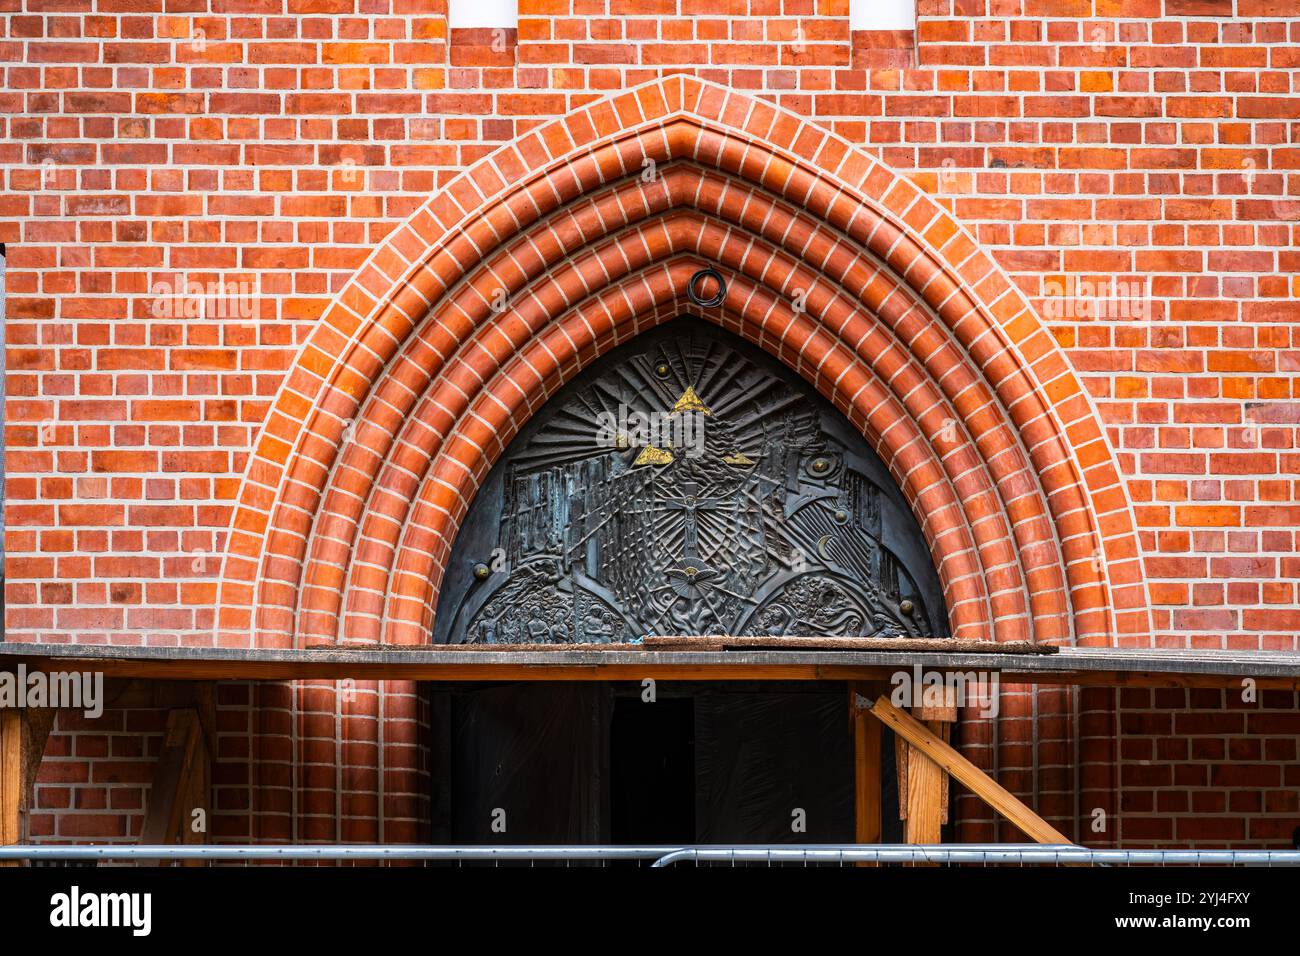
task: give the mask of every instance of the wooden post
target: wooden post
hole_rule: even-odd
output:
[[[882,729],[879,722],[869,715],[871,696],[874,688],[868,684],[850,683],[850,701],[854,738],[855,764],[855,842],[862,844],[879,844],[882,839],[881,755]]]
[[[30,836],[29,819],[35,780],[56,712],[52,708],[24,709],[7,708],[0,711],[0,845],[15,845],[26,842]],[[17,861],[0,862],[0,866],[19,866]]]
[[[0,713],[0,845],[14,845],[20,842],[21,825],[20,820],[22,804],[22,712],[16,709],[2,709]],[[19,866],[16,861],[0,862],[0,866]]]
[[[899,735],[896,739],[896,755],[900,816],[904,823],[904,841],[910,844],[931,845],[942,842],[942,825],[948,821],[948,778],[940,766],[923,751]],[[922,706],[914,708],[915,716],[936,735],[946,740],[956,716],[956,706]]]
[[[900,794],[900,804],[905,805],[904,838],[908,844],[936,844],[941,842],[941,828],[943,820],[943,773],[939,765],[915,747],[907,745],[907,785],[905,796]]]

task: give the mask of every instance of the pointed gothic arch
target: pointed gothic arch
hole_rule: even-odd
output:
[[[511,439],[548,397],[602,354],[663,321],[686,313],[721,325],[771,353],[817,388],[860,430],[885,464],[917,517],[939,574],[953,636],[1107,645],[1150,630],[1137,539],[1120,475],[1092,407],[1061,352],[1022,296],[961,226],[909,181],[817,125],[768,103],[691,77],[672,76],[617,94],[532,130],[465,171],[395,230],[331,304],[287,377],[248,465],[227,548],[217,625],[220,644],[284,648],[334,639],[410,644],[428,642],[440,581],[453,540],[477,487]],[[728,295],[717,308],[691,307],[685,294],[691,275],[708,264],[726,275]]]

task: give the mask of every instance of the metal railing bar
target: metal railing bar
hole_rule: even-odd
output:
[[[778,863],[826,863],[842,865],[859,862],[886,863],[989,864],[1229,865],[1300,866],[1300,850],[1094,849],[1075,845],[1003,844],[876,845],[637,846],[536,845],[458,846],[338,844],[300,845],[15,845],[0,847],[0,860],[61,861],[139,860],[259,861],[526,861],[649,861],[657,869],[681,862]]]
[[[1067,865],[1073,864],[1131,865],[1135,864],[1300,866],[1300,850],[1223,850],[1093,849],[1075,845],[1007,844],[944,845],[861,845],[838,847],[813,846],[731,847],[687,847],[676,850],[655,861],[651,867],[662,868],[681,862],[756,862],[770,865],[775,862],[896,863],[990,863]]]
[[[505,860],[655,860],[680,848],[672,846],[645,847],[625,846],[453,846],[337,844],[297,845],[111,845],[15,845],[0,847],[0,860],[56,860],[79,861],[160,859],[179,860],[303,860],[336,861],[359,860],[424,860],[428,861]]]

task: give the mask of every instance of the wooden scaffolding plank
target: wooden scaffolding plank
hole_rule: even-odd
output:
[[[513,646],[432,646],[415,648],[380,645],[306,649],[186,648],[81,646],[0,642],[0,670],[11,670],[24,662],[31,669],[93,671],[111,678],[155,679],[169,681],[338,679],[456,681],[507,680],[747,680],[890,680],[900,667],[898,652],[871,651],[868,644],[853,649],[797,648],[678,649],[640,645],[548,645],[546,650]],[[1187,652],[1060,648],[1056,654],[961,653],[949,640],[931,640],[925,650],[912,651],[911,664],[937,671],[994,670],[1004,683],[1122,687],[1241,687],[1245,678],[1259,689],[1300,690],[1300,654],[1285,652]]]
[[[1060,647],[1023,641],[1000,642],[974,639],[823,637],[778,636],[648,636],[638,645],[621,645],[629,650],[641,646],[652,649],[786,649],[915,652],[932,652],[939,648],[948,653],[1002,654],[1020,655],[1031,654],[1046,655],[1059,653]],[[537,650],[558,645],[512,645],[521,650]],[[599,651],[611,645],[586,645]],[[460,645],[481,651],[477,645]]]

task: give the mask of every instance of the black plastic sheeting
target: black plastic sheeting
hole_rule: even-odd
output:
[[[528,682],[487,687],[465,686],[433,692],[434,838],[459,843],[851,843],[854,838],[853,739],[843,684],[787,689],[716,684],[659,685],[657,703],[642,702],[639,684]],[[886,843],[900,838],[892,739],[887,732],[882,747],[882,789]]]
[[[609,693],[603,684],[515,684],[453,695],[450,793],[453,837],[455,843],[598,843],[603,829],[601,746]]]
[[[696,753],[696,843],[709,844],[805,842],[828,843],[854,842],[853,746],[844,694],[787,694],[731,693],[723,691],[702,693],[695,697]],[[792,829],[796,824],[804,827],[803,833]]]

